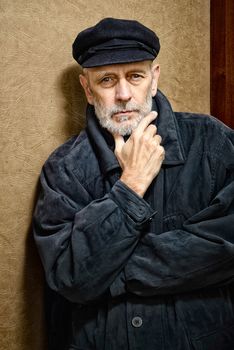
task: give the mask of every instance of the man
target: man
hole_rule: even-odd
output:
[[[41,192],[34,215],[34,234],[45,270],[46,280],[53,294],[50,301],[51,349],[116,350],[175,350],[179,349],[230,350],[234,348],[234,158],[234,135],[230,129],[212,117],[188,113],[174,113],[166,97],[157,88],[160,67],[153,62],[159,51],[159,40],[153,32],[138,22],[108,18],[79,33],[73,45],[73,56],[83,68],[80,80],[88,101],[86,129],[77,137],[72,138],[54,152],[43,167],[41,178]]]

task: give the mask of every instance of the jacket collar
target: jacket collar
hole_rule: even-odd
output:
[[[162,138],[162,144],[165,149],[165,158],[163,164],[166,165],[176,165],[183,164],[185,160],[184,152],[180,134],[176,118],[169,102],[162,92],[158,90],[153,102],[153,110],[159,112],[155,122],[158,129],[158,133]],[[106,130],[101,127],[95,114],[93,106],[89,105],[87,107],[87,132],[94,151],[98,159],[102,173],[104,174],[116,168],[120,168],[119,164],[113,152],[114,150],[114,140],[111,134]]]
[[[168,100],[162,92],[158,90],[154,100],[156,104],[156,109],[158,112],[158,116],[156,120],[157,121],[158,133],[162,138],[162,144],[165,149],[165,158],[163,164],[166,165],[177,165],[185,163],[185,155],[181,138],[179,127],[177,122],[176,117]]]

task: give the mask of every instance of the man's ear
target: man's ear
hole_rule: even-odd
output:
[[[152,93],[152,97],[154,97],[155,96],[157,92],[158,82],[160,74],[160,68],[159,64],[153,64],[151,69],[152,71],[152,85],[151,89]]]
[[[84,74],[80,74],[79,77],[80,82],[85,92],[86,97],[89,104],[93,105],[93,95],[91,90],[89,86],[88,79]]]

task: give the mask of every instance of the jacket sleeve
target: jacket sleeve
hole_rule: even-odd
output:
[[[150,232],[144,234],[138,243],[135,250],[125,267],[120,280],[116,279],[111,286],[111,291],[114,296],[121,293],[120,285],[123,285],[123,277],[128,291],[142,296],[162,294],[166,294],[186,292],[209,286],[227,283],[234,279],[234,149],[233,144],[229,138],[223,146],[221,155],[217,162],[216,175],[216,182],[221,182],[215,186],[219,188],[209,206],[185,221],[181,229],[164,232],[159,235],[156,235]]]
[[[35,210],[33,222],[34,237],[42,260],[48,285],[54,290],[73,302],[83,303],[98,298],[105,292],[122,269],[138,242],[142,226],[152,214],[152,209],[147,203],[136,196],[119,181],[115,183],[110,192],[100,199],[93,200],[83,186],[63,162],[55,160],[50,160],[44,166],[40,177],[41,189]]]

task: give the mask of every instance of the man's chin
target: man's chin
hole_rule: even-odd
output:
[[[140,122],[140,120],[136,120],[132,121],[130,120],[126,120],[128,121],[123,121],[119,123],[115,122],[107,123],[107,125],[103,125],[103,127],[107,129],[111,134],[117,134],[122,136],[126,136],[131,134],[132,133],[134,129],[136,129],[138,125]]]

